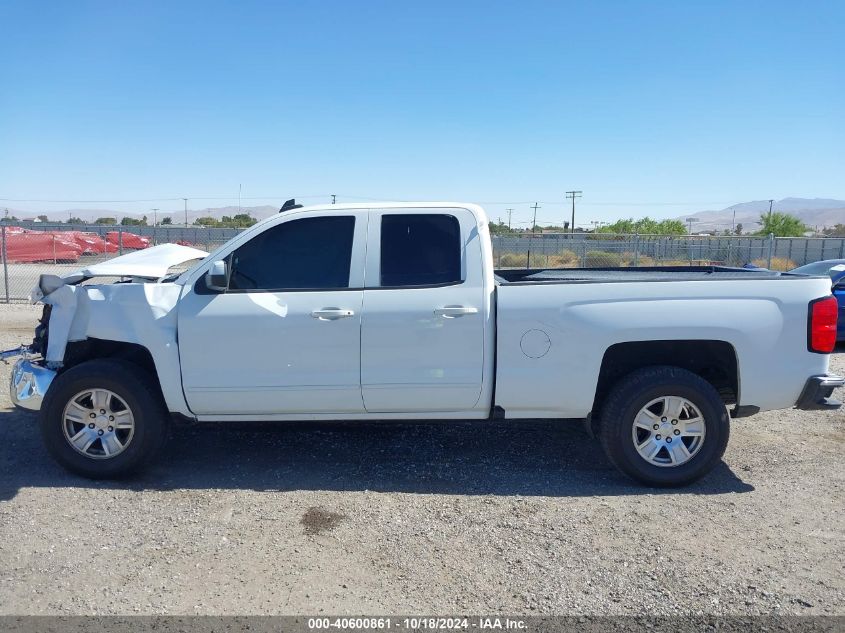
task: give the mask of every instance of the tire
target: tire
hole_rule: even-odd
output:
[[[133,363],[119,359],[100,359],[81,363],[58,375],[49,388],[41,409],[39,423],[47,450],[56,461],[71,472],[92,479],[121,478],[134,473],[150,463],[165,442],[169,428],[169,418],[157,385],[150,374]]]
[[[613,388],[603,407],[600,419],[599,437],[606,455],[616,468],[633,479],[650,486],[661,487],[675,487],[687,485],[708,474],[721,460],[729,440],[730,424],[726,407],[715,388],[701,377],[687,370],[671,366],[655,366],[638,370],[621,379]]]

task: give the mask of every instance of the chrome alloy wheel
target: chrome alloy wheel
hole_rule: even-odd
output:
[[[706,428],[705,420],[699,409],[691,401],[679,396],[665,396],[655,399],[646,404],[635,417],[632,428],[632,437],[635,448],[642,458],[652,465],[663,467],[674,467],[684,464],[697,454],[703,445]]]
[[[62,425],[65,438],[75,450],[86,457],[96,459],[109,459],[123,452],[132,440],[135,429],[135,421],[131,410],[123,399],[113,392],[106,389],[88,389],[73,396],[64,408]]]

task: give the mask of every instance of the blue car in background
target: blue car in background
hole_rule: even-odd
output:
[[[834,260],[825,260],[807,264],[789,271],[791,273],[796,273],[812,275],[818,275],[829,274],[833,284],[833,293],[837,300],[839,308],[837,324],[837,342],[841,342],[845,341],[845,259],[838,259]]]

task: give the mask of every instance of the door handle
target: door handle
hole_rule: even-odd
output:
[[[311,312],[311,317],[321,320],[335,320],[353,316],[354,315],[354,311],[350,309],[330,308],[322,308]]]
[[[466,315],[474,314],[478,313],[478,309],[470,306],[446,306],[435,308],[434,313],[437,316],[441,316],[445,318],[454,318]]]

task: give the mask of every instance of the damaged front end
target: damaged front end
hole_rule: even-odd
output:
[[[56,370],[49,369],[39,364],[26,355],[16,361],[13,367],[10,383],[10,397],[14,405],[22,408],[36,411],[40,409],[44,398],[53,380],[57,374]]]
[[[165,278],[170,268],[208,255],[204,251],[173,244],[166,244],[123,256],[91,266],[69,276],[42,275],[30,296],[32,303],[43,302],[44,308],[30,345],[0,353],[0,360],[19,357],[13,368],[10,384],[10,397],[15,406],[38,411],[53,380],[63,369],[98,354],[90,350],[90,342],[111,343],[100,347],[114,355],[116,341],[144,345],[158,352],[175,353],[175,306],[181,287],[167,282],[174,278]],[[121,278],[116,284],[79,285],[84,281],[100,276]],[[90,353],[79,355],[80,345]],[[71,346],[78,353],[71,353]]]
[[[13,404],[24,409],[39,410],[48,389],[53,380],[58,373],[55,368],[49,368],[43,359],[47,350],[48,325],[52,306],[45,305],[35,331],[35,335],[32,342],[28,347],[23,345],[17,348],[0,352],[0,360],[7,362],[12,358],[19,357],[13,365],[10,382],[10,398]]]

